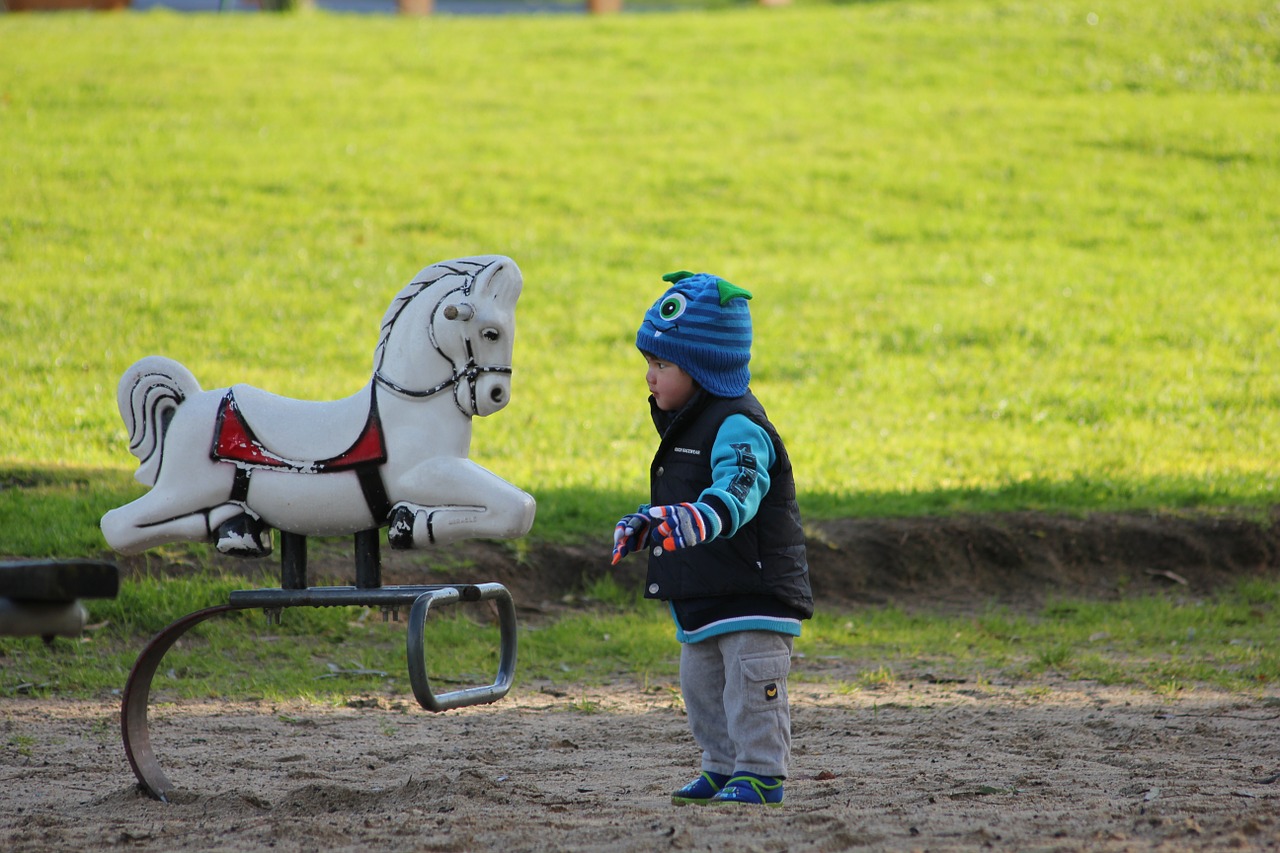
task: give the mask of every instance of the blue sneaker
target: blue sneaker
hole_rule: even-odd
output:
[[[783,779],[743,772],[736,774],[725,783],[720,791],[709,800],[712,804],[735,803],[762,805],[776,807],[781,806],[784,798]]]
[[[672,803],[678,805],[687,805],[691,804],[704,805],[711,801],[722,789],[729,780],[729,776],[708,771],[703,771],[700,776],[677,791],[672,796]]]

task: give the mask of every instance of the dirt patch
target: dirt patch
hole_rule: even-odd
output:
[[[911,683],[851,690],[830,678],[835,662],[798,659],[793,689],[795,755],[785,809],[672,807],[668,794],[696,772],[698,759],[674,684],[625,679],[601,688],[518,680],[510,695],[493,705],[431,715],[406,702],[364,697],[345,707],[187,702],[152,708],[152,739],[157,756],[181,791],[166,805],[139,794],[121,748],[116,701],[0,700],[0,850],[21,851],[100,849],[530,851],[768,850],[973,850],[1277,849],[1280,845],[1280,698],[1271,691],[1231,694],[1197,690],[1172,699],[1147,692],[1040,678],[1033,682]],[[851,611],[890,603],[911,608],[1033,607],[1053,597],[1115,597],[1164,591],[1195,598],[1237,578],[1275,576],[1280,568],[1280,517],[1133,515],[1070,517],[1029,516],[829,522],[810,526],[811,560],[820,606]],[[574,546],[514,548],[478,542],[431,557],[385,553],[384,582],[502,581],[529,618],[579,604],[584,582],[609,571],[604,541]],[[312,578],[342,581],[349,559],[336,544],[315,549]],[[187,568],[132,563],[130,570],[181,572]],[[639,562],[622,573],[639,584]]]
[[[844,520],[815,525],[808,548],[818,597],[838,604],[895,602],[906,607],[972,606],[977,602],[992,602],[1015,607],[1036,607],[1053,598],[1113,599],[1171,589],[1201,597],[1224,585],[1249,577],[1275,576],[1280,569],[1280,510],[1256,519],[1228,515],[1125,513],[1078,517],[1034,513],[888,520]]]

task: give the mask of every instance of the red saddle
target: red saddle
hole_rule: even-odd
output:
[[[305,460],[293,459],[274,452],[260,441],[246,420],[236,401],[233,388],[228,390],[219,404],[210,456],[213,460],[231,462],[242,468],[283,469],[301,473],[322,473],[348,470],[366,465],[384,463],[387,458],[385,440],[377,406],[376,394],[370,394],[370,411],[364,427],[353,443],[344,451],[335,456],[320,460]]]

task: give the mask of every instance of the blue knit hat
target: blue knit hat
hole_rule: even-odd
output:
[[[710,394],[723,397],[737,397],[747,392],[750,378],[749,366],[752,328],[748,303],[751,293],[712,274],[682,271],[662,276],[671,286],[646,313],[637,333],[636,344],[640,350],[679,366]]]

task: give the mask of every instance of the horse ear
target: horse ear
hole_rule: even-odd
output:
[[[496,258],[487,268],[488,275],[477,275],[476,288],[471,295],[479,300],[486,301],[490,300],[505,309],[514,309],[522,291],[523,281],[518,267],[508,258]]]

